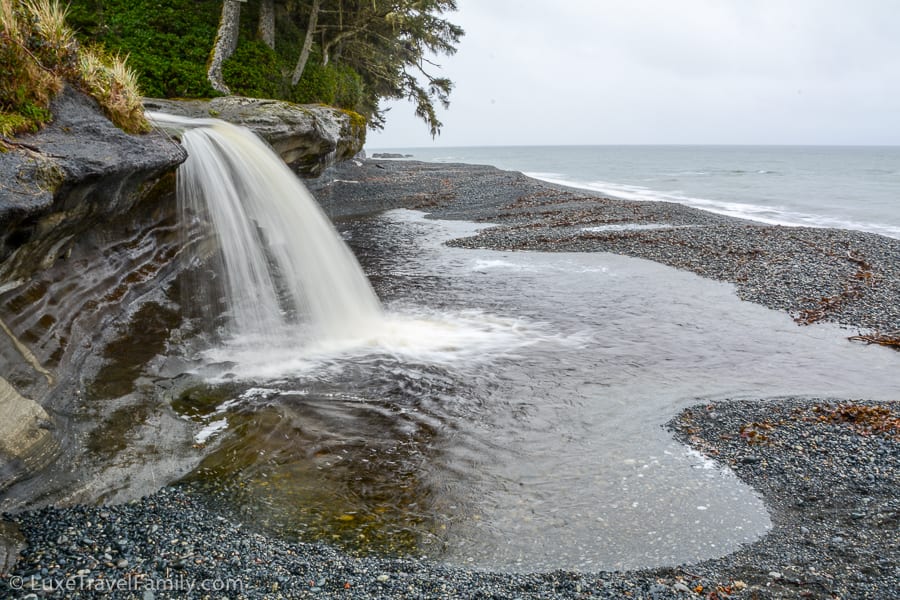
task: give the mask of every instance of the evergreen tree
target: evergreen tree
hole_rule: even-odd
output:
[[[435,107],[448,105],[452,82],[439,74],[435,58],[454,53],[464,31],[445,17],[457,9],[455,0],[72,0],[72,12],[82,39],[105,43],[112,51],[130,55],[148,95],[195,97],[217,92],[282,98],[300,102],[323,102],[360,112],[372,127],[381,127],[385,116],[380,104],[386,99],[409,99],[434,136],[441,128]]]

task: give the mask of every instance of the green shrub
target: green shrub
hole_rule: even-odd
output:
[[[278,98],[282,78],[280,66],[277,54],[265,44],[259,41],[242,41],[234,53],[223,65],[223,78],[233,93],[246,96],[265,98]]]
[[[336,85],[334,102],[336,106],[350,110],[359,111],[364,101],[364,95],[365,91],[363,82],[361,76],[353,69],[347,66],[339,66],[335,68],[336,75],[335,80]]]
[[[30,132],[35,132],[40,125],[49,121],[49,112],[47,118],[41,119],[34,119],[18,113],[14,113],[0,112],[0,137],[12,136],[19,133]],[[0,151],[2,151],[2,145],[0,145]]]
[[[78,36],[83,40],[102,43],[110,52],[129,56],[129,63],[136,72],[139,84],[145,95],[156,97],[207,97],[216,95],[206,78],[206,63],[215,35],[222,0],[72,0],[70,21],[77,29]]]
[[[318,59],[314,57],[307,62],[300,80],[291,90],[289,99],[294,102],[301,103],[314,103],[318,102],[329,104],[333,101],[334,85],[330,79],[328,70],[321,66]]]
[[[40,36],[37,19],[27,6],[12,0],[0,0],[0,86],[0,134],[7,136],[18,133],[35,131],[51,119],[47,110],[51,97],[59,91],[63,81],[58,74],[43,66],[34,55],[48,44]]]
[[[291,92],[289,100],[299,103],[321,103],[357,111],[363,99],[364,91],[361,77],[350,67],[331,64],[323,66],[317,57],[312,57],[306,65],[301,79]]]

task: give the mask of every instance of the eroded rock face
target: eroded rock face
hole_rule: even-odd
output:
[[[4,378],[0,377],[0,489],[7,486],[23,475],[41,468],[54,459],[59,449],[59,445],[50,430],[51,424],[49,416],[43,408],[34,401],[19,394]]]
[[[37,134],[19,138],[11,150],[0,155],[0,286],[12,279],[21,278],[52,263],[65,249],[66,241],[112,215],[126,213],[147,194],[162,176],[173,171],[186,157],[183,149],[161,134],[129,135],[120,130],[101,114],[94,99],[67,87],[53,103],[54,122]]]
[[[73,381],[78,378],[80,359],[108,335],[122,315],[135,308],[174,268],[173,263],[181,245],[177,229],[174,171],[186,156],[182,147],[160,133],[137,136],[124,133],[104,118],[94,100],[73,89],[65,89],[53,103],[54,122],[38,134],[18,137],[0,155],[0,491],[44,467],[60,455],[56,411],[70,409]]]
[[[299,105],[282,101],[231,96],[204,100],[169,100],[145,99],[144,106],[149,110],[194,118],[216,118],[247,127],[254,131],[267,141],[293,170],[303,176],[317,176],[327,167],[352,157],[361,151],[365,141],[365,122],[359,115],[339,109],[317,105]]]

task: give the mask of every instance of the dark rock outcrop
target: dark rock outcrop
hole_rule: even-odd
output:
[[[117,437],[140,437],[152,445],[154,437],[136,433],[142,427],[175,431],[181,422],[161,412],[131,410],[142,402],[136,383],[140,371],[128,361],[133,354],[145,360],[163,350],[169,332],[191,318],[180,305],[192,268],[181,256],[208,256],[211,242],[198,231],[184,231],[175,200],[175,169],[186,157],[183,147],[161,131],[142,136],[126,135],[105,118],[94,100],[73,89],[65,89],[53,103],[54,122],[40,133],[0,142],[0,513],[37,497],[78,498],[81,492],[93,497],[114,487],[115,470],[82,478],[85,489],[68,489],[66,482],[72,471],[86,467],[87,440],[103,440],[95,446],[123,454]],[[360,152],[366,127],[359,115],[331,108],[231,97],[205,102],[147,102],[150,109],[195,117],[218,117],[250,127],[266,139],[299,174],[310,174]],[[157,472],[182,468],[160,457]],[[102,371],[105,384],[94,385]]]
[[[384,152],[379,153],[374,153],[372,156],[373,159],[400,159],[413,158],[413,155],[409,154],[396,153]]]
[[[173,172],[185,157],[183,148],[160,133],[137,136],[124,133],[106,119],[93,99],[69,87],[56,98],[52,106],[55,121],[40,133],[6,141],[0,157],[0,419],[4,424],[0,431],[0,490],[51,462],[60,450],[55,435],[54,402],[63,407],[72,393],[71,380],[78,377],[78,355],[83,355],[165,275],[179,249]]]
[[[204,100],[171,100],[145,99],[145,109],[193,118],[216,118],[250,128],[268,142],[294,171],[303,176],[317,176],[328,166],[353,157],[361,151],[364,144],[366,127],[364,119],[359,115],[348,111],[320,105],[298,105],[283,101],[232,96]]]
[[[0,285],[53,262],[64,251],[65,241],[115,214],[125,213],[146,195],[162,175],[173,171],[186,157],[183,149],[160,134],[137,136],[124,133],[103,116],[93,99],[71,88],[66,88],[57,98],[51,108],[54,115],[54,122],[38,134],[22,137],[10,151],[0,154],[0,281]]]

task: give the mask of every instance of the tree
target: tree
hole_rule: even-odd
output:
[[[416,105],[416,114],[426,122],[433,137],[440,132],[441,123],[437,117],[435,103],[448,107],[452,83],[448,78],[436,76],[431,69],[439,67],[430,57],[454,54],[464,31],[441,16],[457,9],[455,0],[332,0],[329,5],[338,9],[322,13],[329,19],[323,19],[321,38],[322,62],[327,65],[332,57],[339,54],[341,63],[351,66],[362,78],[373,100],[368,109],[372,125],[378,127],[383,123],[383,114],[378,105],[379,100],[407,98]]]
[[[242,13],[244,0],[72,0],[85,33],[127,55],[140,67],[142,83],[159,95],[208,95],[213,91],[230,94],[229,85],[247,94],[265,94],[296,101],[334,103],[362,114],[375,129],[383,125],[385,113],[380,104],[386,99],[409,99],[434,136],[442,127],[436,111],[448,105],[453,83],[439,72],[438,57],[454,54],[464,31],[447,19],[447,14],[456,10],[456,0],[253,0],[252,13]]]
[[[259,8],[259,17],[257,33],[260,39],[264,43],[270,48],[275,49],[275,9],[274,0],[261,0]]]
[[[230,94],[230,90],[223,80],[222,71],[223,64],[235,51],[238,43],[241,3],[247,0],[224,0],[219,24],[208,67],[207,76],[211,85],[216,91],[226,94]]]
[[[308,19],[305,37],[297,63],[292,74],[291,85],[296,86],[301,78],[310,54],[319,16],[320,8],[320,0],[313,0],[313,2]]]

